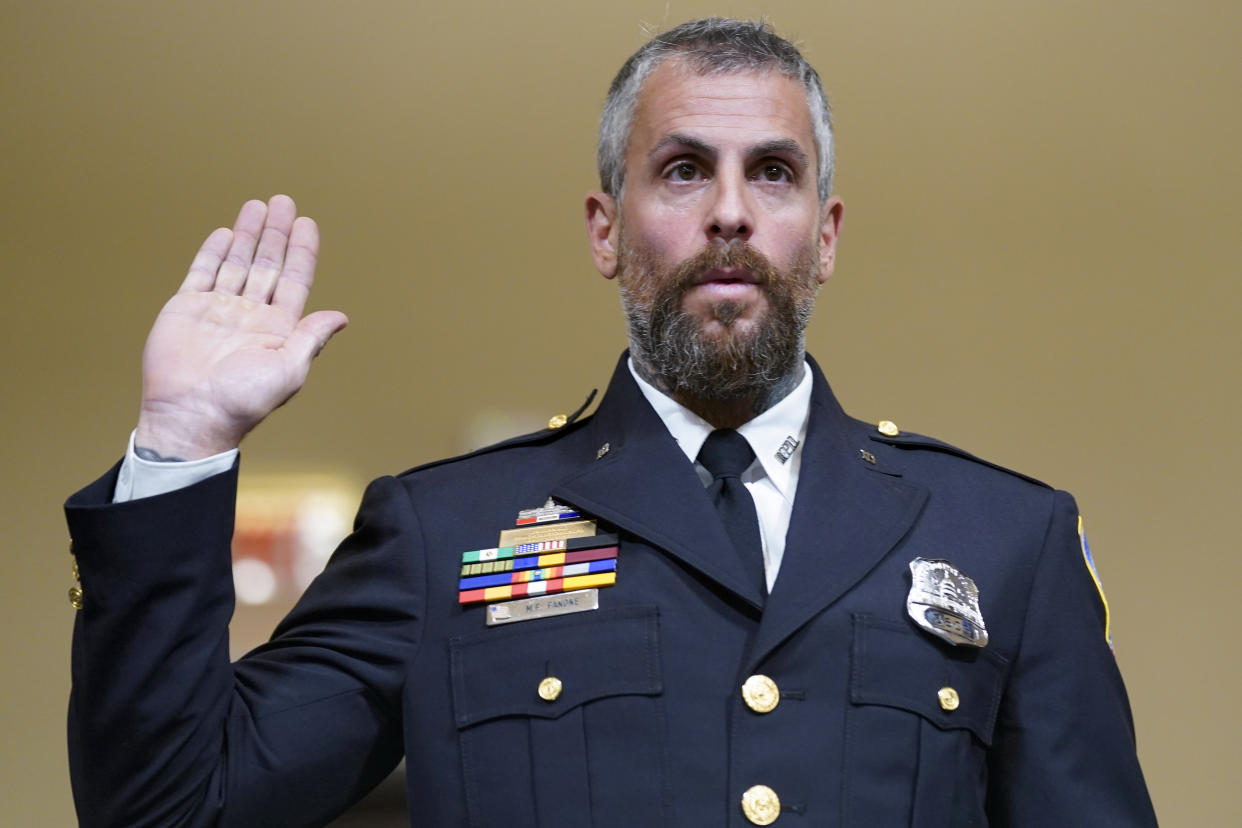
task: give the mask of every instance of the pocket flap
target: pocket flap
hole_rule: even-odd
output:
[[[854,616],[854,636],[851,666],[851,701],[855,704],[871,704],[899,708],[916,713],[942,729],[969,729],[984,745],[990,745],[1008,663],[1004,657],[987,648],[951,647],[913,629],[908,625],[859,614]],[[949,704],[942,704],[941,691],[950,689],[955,694]]]
[[[600,698],[621,695],[655,695],[663,692],[658,643],[658,609],[653,606],[631,606],[597,610],[587,613],[529,622],[454,638],[449,641],[456,725],[461,728],[502,716],[529,716],[554,719],[577,705]],[[540,697],[539,686],[546,677],[560,680],[558,692],[551,701]]]

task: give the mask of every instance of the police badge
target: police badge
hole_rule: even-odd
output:
[[[988,642],[988,636],[978,604],[978,590],[973,580],[944,560],[917,557],[908,564],[912,575],[912,584],[907,599],[907,613],[920,627],[954,645],[985,647]]]

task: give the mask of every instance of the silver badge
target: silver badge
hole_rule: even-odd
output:
[[[907,600],[907,610],[910,616],[920,627],[954,645],[985,647],[988,642],[988,636],[978,604],[978,590],[973,580],[945,560],[917,557],[908,564],[912,575],[912,584]]]

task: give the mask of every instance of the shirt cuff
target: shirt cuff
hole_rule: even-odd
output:
[[[240,451],[235,448],[209,457],[188,461],[149,461],[136,456],[134,443],[136,429],[130,436],[126,453],[119,472],[113,498],[113,504],[169,493],[195,484],[215,475],[230,470]]]

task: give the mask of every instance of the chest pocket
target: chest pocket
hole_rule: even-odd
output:
[[[471,824],[583,828],[613,825],[659,824],[657,813],[667,810],[658,611],[655,607],[630,606],[525,622],[452,639],[450,649],[454,715],[459,737]]]
[[[845,797],[847,813],[846,825],[985,826],[986,753],[992,739],[1008,664],[1005,658],[988,648],[952,647],[903,623],[856,614],[851,654],[850,707],[847,720]]]

